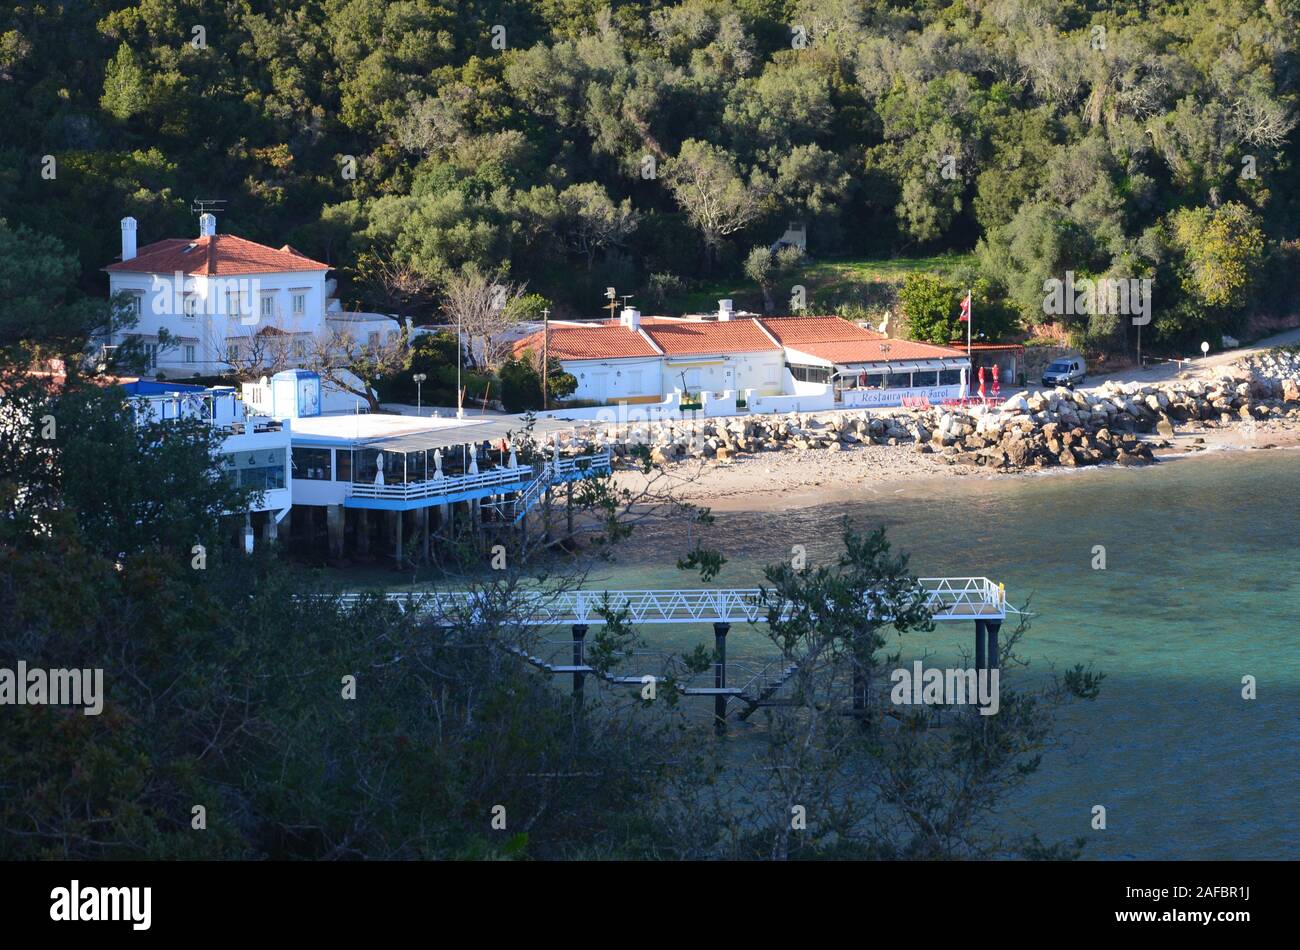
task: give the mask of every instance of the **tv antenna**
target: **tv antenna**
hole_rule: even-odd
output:
[[[191,208],[192,213],[199,215],[206,213],[223,213],[226,199],[194,199]]]

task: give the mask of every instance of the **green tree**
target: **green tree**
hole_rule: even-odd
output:
[[[1183,259],[1183,288],[1202,307],[1218,309],[1243,306],[1262,266],[1265,254],[1265,240],[1258,217],[1240,203],[1231,202],[1216,208],[1181,209],[1173,214],[1171,223],[1172,241]]]
[[[957,288],[936,275],[927,273],[908,274],[899,293],[900,304],[907,319],[908,338],[945,345],[965,334],[965,327],[958,319],[958,302],[961,295]]]
[[[106,68],[103,92],[100,103],[104,110],[120,120],[125,120],[141,113],[147,108],[146,74],[134,51],[124,42]]]
[[[519,358],[508,360],[501,365],[498,374],[501,384],[501,401],[508,412],[520,412],[543,409],[543,396],[541,378],[539,370],[540,354],[525,352]],[[564,371],[559,360],[553,358],[549,361],[548,384],[548,396],[553,409],[556,402],[573,393],[577,387],[577,379],[571,374]]]

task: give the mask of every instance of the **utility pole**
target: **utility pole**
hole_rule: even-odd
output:
[[[549,308],[544,308],[542,312],[543,316],[543,355],[541,376],[542,380],[543,407],[544,411],[549,408],[548,402],[549,392],[548,382],[549,372]]]

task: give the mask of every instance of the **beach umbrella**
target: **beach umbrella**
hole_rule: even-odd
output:
[[[469,470],[469,474],[474,475],[479,474],[479,470],[477,460],[477,452],[471,454],[471,458]]]
[[[442,465],[442,454],[440,449],[435,449],[434,454],[434,459],[435,469],[434,478],[443,478]]]
[[[509,468],[518,468],[518,463],[516,450],[513,444],[510,446],[509,463]]]
[[[982,399],[985,395],[985,368],[981,365],[978,369],[977,377],[978,381],[978,394]]]

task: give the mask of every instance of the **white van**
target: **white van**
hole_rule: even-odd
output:
[[[1042,385],[1046,387],[1063,386],[1071,388],[1084,382],[1086,375],[1086,364],[1081,356],[1069,356],[1056,359],[1047,367],[1042,376]]]

